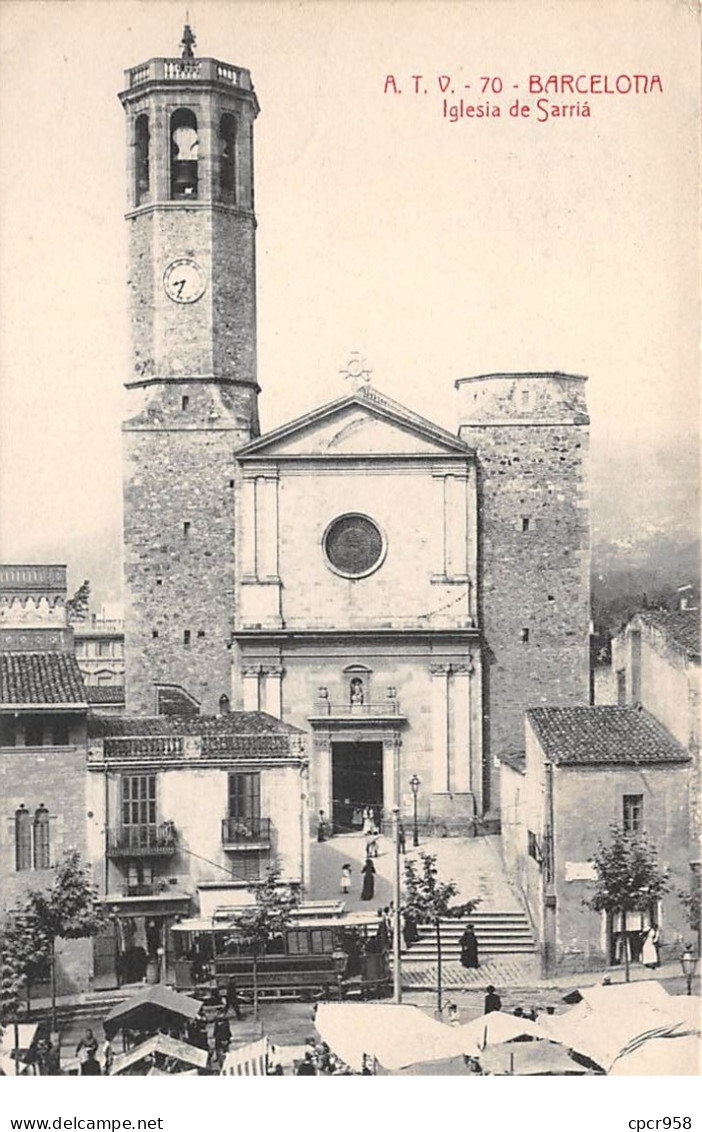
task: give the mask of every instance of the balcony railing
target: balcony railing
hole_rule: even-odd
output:
[[[270,825],[270,818],[243,818],[229,817],[222,819],[222,843],[224,848],[241,849],[250,849],[269,848],[271,842]]]
[[[110,759],[122,759],[139,758],[148,759],[161,758],[166,759],[183,757],[183,735],[151,735],[149,736],[126,736],[108,737],[103,740],[104,757]]]
[[[130,90],[149,81],[182,81],[205,80],[219,82],[252,90],[251,78],[249,70],[209,58],[153,58],[147,62],[126,71],[127,82]]]
[[[315,700],[313,707],[313,715],[318,716],[361,718],[377,718],[401,715],[399,700],[389,698],[379,703],[363,703],[359,704],[341,703],[334,703],[326,699]]]
[[[107,840],[107,855],[111,858],[149,856],[171,856],[177,851],[177,836],[175,827],[172,822],[166,821],[159,825],[131,826],[108,831]]]

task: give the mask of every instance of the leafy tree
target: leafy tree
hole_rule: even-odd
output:
[[[52,1028],[56,1030],[56,940],[61,939],[89,938],[97,934],[107,921],[107,915],[97,902],[97,890],[93,885],[89,874],[82,864],[79,853],[73,851],[67,854],[57,869],[53,884],[49,890],[32,890],[22,911],[35,926],[38,938],[46,941],[51,979],[51,1006]]]
[[[625,931],[627,912],[647,910],[658,901],[668,889],[668,872],[659,870],[656,848],[641,834],[624,830],[614,824],[611,828],[611,838],[608,844],[599,841],[597,851],[590,860],[594,864],[596,875],[594,893],[584,904],[596,912],[604,911],[611,916],[619,915]],[[624,945],[625,981],[630,979],[628,946]]]
[[[416,923],[431,924],[435,927],[437,950],[437,1013],[442,1012],[442,971],[441,920],[449,918],[455,918],[471,913],[479,903],[479,899],[472,900],[459,905],[451,904],[458,892],[458,886],[455,881],[442,882],[439,878],[435,855],[420,851],[420,864],[410,859],[405,862],[405,889],[404,912],[412,917]]]
[[[300,899],[299,892],[288,884],[281,883],[281,868],[277,863],[268,867],[264,881],[249,886],[249,890],[255,897],[254,905],[241,911],[236,918],[236,939],[245,944],[252,954],[253,966],[253,999],[254,1017],[258,1017],[258,958],[264,954],[270,941],[283,933],[290,923],[293,910],[298,906]]]
[[[84,622],[87,617],[89,606],[91,586],[90,581],[86,579],[66,603],[66,607],[69,623]]]
[[[8,912],[0,929],[0,1024],[11,1018],[16,1018],[22,1004],[22,996],[26,994],[28,1008],[30,987],[33,980],[47,972],[50,951],[49,941],[34,918],[27,909],[18,906]]]

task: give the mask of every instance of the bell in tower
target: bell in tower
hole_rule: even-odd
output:
[[[235,518],[232,489],[237,473],[234,452],[258,434],[256,339],[255,217],[253,202],[253,127],[259,109],[249,70],[213,58],[194,56],[194,33],[186,23],[179,56],[152,58],[128,70],[121,100],[127,119],[129,278],[132,365],[126,385],[131,403],[124,425],[124,534],[126,693],[129,712],[158,712],[165,688],[204,713],[216,713],[223,697],[232,697],[230,644],[233,625]]]

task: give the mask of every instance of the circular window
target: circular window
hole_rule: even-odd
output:
[[[333,521],[327,529],[323,539],[323,548],[329,564],[334,571],[348,578],[359,578],[368,575],[380,566],[385,555],[385,542],[379,527],[365,515],[355,514],[347,514]]]

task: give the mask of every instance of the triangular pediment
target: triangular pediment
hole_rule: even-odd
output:
[[[472,451],[456,437],[374,390],[367,387],[354,394],[321,407],[253,441],[237,453],[238,458],[285,458],[326,456],[344,458],[379,456],[468,456]]]

